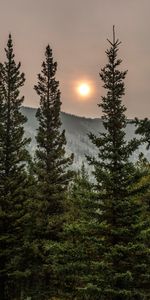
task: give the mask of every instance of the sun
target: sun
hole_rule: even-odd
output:
[[[89,95],[90,93],[90,88],[89,84],[85,83],[81,83],[80,85],[79,83],[78,89],[78,93],[83,97],[85,97]]]

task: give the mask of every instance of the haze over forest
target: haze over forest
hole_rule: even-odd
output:
[[[149,117],[150,107],[149,97],[150,93],[149,75],[150,71],[150,43],[148,38],[150,25],[150,2],[145,0],[122,1],[118,0],[78,0],[74,1],[66,0],[22,0],[0,0],[0,39],[2,48],[0,62],[0,300],[139,300],[150,300],[150,118],[142,118]]]

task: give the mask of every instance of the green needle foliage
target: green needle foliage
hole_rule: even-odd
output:
[[[135,133],[141,135],[141,141],[142,143],[146,143],[147,145],[147,149],[149,149],[150,147],[150,120],[147,118],[146,118],[142,120],[137,119],[139,118],[135,118],[135,120],[131,122],[134,123],[137,128],[136,129]]]
[[[136,139],[126,142],[124,130],[127,124],[127,120],[124,113],[126,109],[122,103],[122,97],[125,91],[124,84],[124,80],[127,72],[118,70],[122,60],[117,58],[120,41],[115,38],[115,32],[113,27],[113,41],[108,41],[111,47],[106,52],[108,60],[107,64],[101,71],[100,76],[104,84],[106,91],[106,96],[102,96],[102,102],[98,105],[102,108],[103,114],[103,124],[106,131],[98,136],[90,133],[90,138],[93,143],[98,148],[98,158],[89,158],[90,164],[94,166],[94,172],[97,183],[97,191],[99,194],[99,212],[98,221],[100,225],[101,246],[98,281],[93,286],[93,294],[92,299],[111,300],[129,300],[133,299],[144,300],[150,298],[148,261],[149,257],[149,249],[145,246],[145,242],[143,237],[144,223],[141,219],[143,208],[137,197],[145,191],[147,185],[138,185],[142,175],[139,169],[134,166],[130,160],[130,156],[137,148],[139,143]]]
[[[72,172],[67,169],[72,163],[72,157],[65,157],[65,148],[66,142],[64,129],[61,133],[60,110],[61,106],[59,86],[59,82],[55,80],[55,75],[57,68],[57,63],[53,61],[52,50],[49,45],[46,47],[45,60],[42,65],[42,70],[38,77],[38,82],[35,89],[40,99],[40,106],[37,111],[36,115],[39,125],[36,138],[37,142],[36,159],[37,194],[37,215],[35,247],[36,251],[36,262],[34,286],[34,290],[35,294],[32,299],[49,299],[50,296],[57,294],[57,288],[58,284],[53,264],[53,257],[55,253],[55,249],[61,240],[60,236],[62,231],[62,227],[64,222],[65,200],[67,188],[72,176]]]
[[[26,145],[29,143],[29,139],[24,138],[24,123],[26,122],[26,118],[22,114],[20,110],[24,97],[20,97],[20,89],[24,84],[25,78],[24,73],[20,73],[20,63],[16,64],[14,58],[13,47],[11,35],[9,35],[6,51],[6,61],[0,67],[0,296],[1,299],[12,299],[20,297],[23,275],[20,262],[21,253],[21,249],[23,241],[23,229],[22,225],[25,212],[24,209],[24,204],[26,199],[25,194],[27,183],[26,165],[29,155],[26,149]]]
[[[76,175],[73,183],[70,189],[68,200],[68,211],[66,217],[66,222],[64,226],[63,236],[64,242],[61,253],[58,262],[60,282],[60,294],[63,299],[83,299],[83,294],[85,294],[84,288],[87,283],[92,280],[93,272],[93,267],[91,261],[97,259],[98,252],[97,247],[97,242],[98,236],[96,236],[97,228],[94,217],[94,201],[92,201],[95,195],[93,191],[93,187],[89,180],[88,176],[83,165],[81,171]]]

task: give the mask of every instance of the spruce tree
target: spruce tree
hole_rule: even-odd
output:
[[[99,213],[97,218],[100,228],[99,235],[101,236],[100,259],[97,263],[99,270],[99,275],[96,281],[92,282],[93,288],[93,294],[92,299],[111,300],[124,300],[135,299],[148,300],[150,296],[150,291],[148,282],[149,276],[148,264],[149,254],[149,250],[145,245],[143,234],[144,224],[141,219],[143,209],[137,197],[146,189],[146,186],[137,186],[140,180],[142,175],[138,168],[134,166],[130,159],[131,155],[137,148],[139,143],[136,139],[126,142],[125,133],[125,129],[127,122],[125,115],[126,108],[122,103],[122,97],[125,91],[124,82],[127,71],[120,71],[119,67],[122,61],[117,57],[120,43],[115,37],[115,32],[113,27],[113,41],[108,41],[111,47],[106,52],[108,60],[107,65],[100,71],[100,76],[104,84],[103,86],[107,91],[106,96],[102,96],[102,101],[99,105],[102,109],[103,114],[102,118],[105,131],[98,136],[90,133],[90,139],[97,148],[98,152],[98,157],[94,157],[88,158],[91,165],[94,165],[94,173],[97,184],[97,192],[99,195]]]
[[[65,130],[61,131],[61,125],[60,112],[61,104],[60,97],[59,82],[55,80],[55,75],[57,68],[57,63],[53,61],[52,50],[49,45],[46,47],[45,60],[42,65],[42,70],[38,77],[38,82],[35,86],[35,90],[40,98],[40,106],[37,111],[36,115],[39,125],[36,138],[37,142],[36,159],[37,192],[37,219],[36,232],[37,240],[35,241],[38,250],[37,257],[37,266],[34,274],[37,285],[37,289],[35,292],[35,299],[46,299],[53,295],[56,296],[58,287],[59,287],[53,265],[53,256],[55,253],[55,246],[60,243],[62,228],[64,220],[65,200],[65,195],[73,173],[68,168],[72,162],[72,157],[65,157],[65,150],[66,141],[65,136]]]
[[[83,164],[81,170],[77,173],[71,186],[69,190],[68,199],[68,208],[66,216],[66,221],[64,225],[63,236],[64,243],[59,253],[57,263],[58,270],[60,281],[60,296],[64,299],[82,299],[85,292],[84,288],[87,283],[91,281],[92,276],[94,275],[92,270],[93,266],[94,260],[97,260],[98,252],[98,232],[94,217],[95,213],[95,206],[93,200],[95,196],[93,189],[93,184],[89,181],[89,177]]]
[[[24,128],[23,126],[26,121],[20,110],[24,97],[20,96],[20,89],[23,85],[25,80],[24,73],[20,73],[20,63],[16,64],[14,58],[13,45],[11,35],[9,35],[6,51],[6,61],[1,65],[0,72],[0,294],[1,299],[13,299],[20,298],[20,294],[22,293],[23,277],[24,277],[21,264],[21,256],[23,240],[23,229],[22,225],[25,212],[24,210],[25,196],[24,196],[27,183],[26,165],[29,156],[25,146],[29,143],[29,140],[24,137]]]
[[[147,150],[149,150],[150,146],[150,120],[147,118],[146,118],[142,120],[137,119],[139,118],[135,118],[133,122],[132,120],[131,123],[135,124],[136,128],[135,133],[139,135],[141,135],[141,143],[145,143],[146,145]]]

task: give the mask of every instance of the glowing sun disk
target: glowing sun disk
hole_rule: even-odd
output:
[[[84,83],[82,84],[80,84],[78,90],[79,94],[82,96],[88,96],[90,92],[90,88],[88,84]]]

